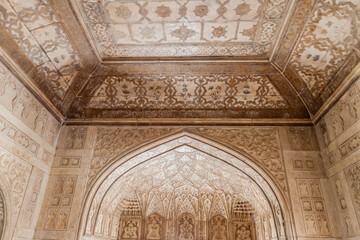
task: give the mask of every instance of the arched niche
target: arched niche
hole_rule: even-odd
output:
[[[14,230],[15,223],[14,222],[14,211],[13,200],[12,195],[10,189],[11,189],[7,181],[0,175],[0,240],[12,239],[11,238],[12,234]]]
[[[3,239],[3,237],[2,237],[4,233],[5,227],[6,214],[5,210],[5,206],[4,197],[2,192],[0,188],[0,239]]]
[[[131,186],[124,184],[133,178],[134,174],[155,165],[162,166],[158,159],[174,152],[193,151],[207,159],[211,159],[209,163],[219,168],[223,167],[227,171],[232,173],[227,179],[233,178],[240,183],[244,190],[248,190],[244,196],[241,196],[241,191],[238,191],[241,197],[245,199],[251,199],[256,208],[267,212],[261,214],[261,221],[268,223],[270,228],[262,227],[262,231],[267,231],[267,236],[272,239],[294,239],[292,215],[289,210],[289,206],[283,193],[271,176],[260,166],[245,153],[240,153],[220,144],[194,134],[186,132],[182,132],[151,143],[136,150],[124,157],[118,159],[105,169],[101,173],[93,183],[87,193],[82,213],[78,234],[78,239],[90,239],[103,238],[116,239],[117,226],[120,212],[119,207],[119,198],[133,194],[130,190]],[[215,193],[224,200],[232,198],[224,192]],[[202,214],[194,213],[195,221],[200,221]],[[97,229],[103,229],[107,228],[107,236],[104,235],[105,229],[101,232],[94,231]],[[146,212],[140,207],[139,211],[146,217]],[[104,219],[108,219],[107,223],[110,222],[111,227],[105,223]]]
[[[181,240],[194,240],[198,238],[197,235],[198,235],[197,226],[195,218],[192,214],[187,213],[183,213],[178,217],[176,227],[176,239]]]
[[[210,238],[208,239],[215,240],[220,239],[224,240],[228,240],[229,239],[228,232],[228,220],[224,217],[220,215],[218,215],[212,217],[209,222],[209,234]]]
[[[165,234],[164,229],[165,231],[163,217],[160,215],[156,213],[153,213],[147,217],[145,221],[145,240],[163,240]]]

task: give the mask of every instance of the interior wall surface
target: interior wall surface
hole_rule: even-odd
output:
[[[33,239],[34,234],[51,167],[57,138],[60,131],[61,125],[45,107],[29,92],[15,75],[0,61],[0,193],[1,197],[0,202],[0,238],[5,240],[14,239]]]
[[[332,198],[333,194],[327,177],[315,131],[313,127],[277,126],[207,127],[164,127],[144,126],[140,127],[122,126],[82,126],[66,126],[62,128],[58,143],[57,148],[34,239],[82,239],[86,233],[82,230],[78,232],[85,224],[79,219],[88,214],[85,204],[91,191],[98,191],[94,188],[96,181],[101,181],[100,177],[114,162],[119,161],[124,157],[129,156],[138,149],[181,132],[186,132],[197,135],[246,155],[258,166],[266,172],[281,191],[292,215],[288,221],[292,221],[294,229],[288,229],[288,239],[299,239],[303,240],[318,239],[341,239],[341,232]],[[115,215],[111,218],[105,218],[106,224],[101,221],[101,231],[88,239],[117,239],[119,227],[119,216]]]
[[[339,218],[339,226],[341,226],[342,234],[346,239],[360,239],[360,229],[359,225],[360,221],[360,79],[358,79],[319,121],[316,125],[316,130],[321,149],[327,176],[329,177],[333,193],[333,205],[336,207]]]
[[[116,161],[142,147],[180,132],[188,132],[208,139],[244,154],[267,173],[282,192],[286,203],[290,208],[294,229],[290,230],[289,239],[358,239],[360,235],[360,189],[359,185],[360,179],[360,81],[355,82],[322,119],[314,127],[276,126],[207,127],[170,127],[68,126],[61,128],[60,124],[40,102],[34,97],[5,65],[0,64],[0,172],[1,208],[3,219],[0,218],[3,239],[78,239],[84,234],[78,231],[81,225],[81,217],[85,212],[86,197],[101,174]],[[115,220],[118,215],[109,220],[107,235],[104,230],[92,239],[117,239],[119,222]]]

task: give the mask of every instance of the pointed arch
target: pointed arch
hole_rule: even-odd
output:
[[[4,178],[0,175],[0,240],[11,239],[12,233],[13,233],[15,224],[14,223],[15,218],[13,212],[14,207],[13,204],[13,198],[11,193],[10,186]]]
[[[276,234],[280,240],[284,238],[290,239],[294,239],[294,232],[293,219],[288,201],[282,190],[267,170],[258,165],[254,159],[248,154],[234,149],[202,136],[187,131],[183,131],[146,144],[122,157],[115,157],[111,164],[104,168],[93,183],[87,193],[82,210],[81,219],[79,226],[78,239],[87,239],[86,233],[89,229],[93,229],[96,222],[96,216],[100,210],[100,205],[104,203],[106,195],[113,196],[117,196],[112,187],[114,183],[128,172],[140,166],[144,163],[156,157],[177,147],[184,146],[194,147],[202,152],[211,154],[211,156],[228,165],[245,175],[257,186],[259,191],[263,193],[271,207],[272,218],[276,227]],[[109,207],[115,204],[107,203]]]

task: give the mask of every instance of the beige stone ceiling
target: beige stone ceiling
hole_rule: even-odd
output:
[[[83,18],[95,41],[96,46],[102,57],[163,57],[196,56],[240,56],[249,57],[253,56],[266,57],[273,48],[273,44],[278,36],[286,10],[289,6],[289,1],[285,0],[268,1],[256,0],[252,1],[236,0],[183,0],[179,1],[171,0],[156,1],[152,0],[130,1],[117,1],[111,0],[99,1],[78,0],[77,2]]]
[[[237,202],[243,202],[256,208],[256,210],[262,213],[269,212],[270,208],[265,197],[262,192],[248,177],[240,173],[235,172],[233,168],[216,159],[211,156],[189,146],[181,146],[149,161],[130,171],[112,187],[115,191],[103,200],[105,203],[118,208],[122,211],[129,211],[129,207],[147,216],[153,213],[157,213],[167,217],[171,208],[176,207],[177,208],[176,214],[181,215],[182,211],[186,211],[197,216],[199,211],[199,206],[196,204],[201,196],[209,198],[206,208],[206,214],[210,218],[216,215],[222,215],[228,219],[229,210],[232,214],[239,213],[236,211],[252,211],[246,208],[238,210],[235,206]],[[215,195],[230,198],[230,206],[225,206],[219,203],[220,206],[213,206],[217,203],[211,203]],[[137,207],[129,206],[127,199],[135,199]],[[189,199],[184,200],[180,197],[184,195],[191,195]],[[119,193],[118,189],[127,189]],[[169,206],[174,203],[177,206]]]
[[[26,82],[33,82],[41,90],[31,89],[39,95],[44,94],[50,101],[54,111],[69,119],[99,119],[110,118],[133,119],[215,118],[222,119],[257,118],[312,118],[346,78],[350,74],[359,69],[360,55],[360,0],[250,0],[162,0],[117,0],[0,0],[0,37],[1,57],[9,67],[15,65],[20,67],[13,72]]]

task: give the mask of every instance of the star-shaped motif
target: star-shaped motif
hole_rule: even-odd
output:
[[[213,37],[219,38],[225,36],[225,35],[227,31],[226,32],[226,27],[222,27],[221,26],[217,27],[213,27],[213,32],[212,30]]]
[[[161,18],[169,17],[172,11],[171,10],[168,6],[162,5],[158,7],[157,8],[155,12],[158,16],[163,17]]]
[[[188,28],[182,24],[183,25],[179,28],[171,32],[171,35],[174,37],[178,38],[183,41],[185,41],[189,38],[195,35],[196,33],[195,31]]]
[[[236,14],[240,16],[243,16],[249,13],[251,9],[250,8],[249,4],[245,3],[241,3],[243,4],[239,4],[235,10]]]

